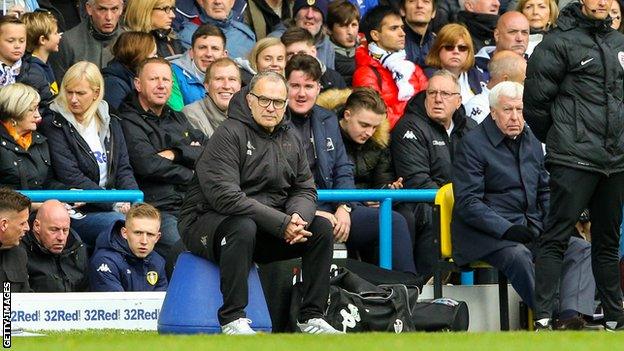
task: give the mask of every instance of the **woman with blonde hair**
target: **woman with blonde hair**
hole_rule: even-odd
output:
[[[14,189],[29,189],[33,190],[54,189],[67,189],[64,185],[54,179],[53,172],[51,165],[49,147],[47,139],[37,131],[37,124],[42,120],[37,108],[41,98],[35,89],[22,83],[14,83],[0,89],[0,187],[6,187]]]
[[[138,189],[129,160],[123,133],[117,117],[109,113],[108,104],[103,100],[104,92],[104,80],[97,66],[87,61],[81,61],[68,68],[60,87],[59,94],[50,107],[54,114],[53,118],[43,121],[42,132],[48,139],[51,146],[51,159],[58,180],[72,188],[81,189]],[[123,215],[130,207],[130,203],[100,204],[93,203],[79,208],[85,217],[72,220],[72,228],[76,230],[88,247],[93,247],[98,234],[118,221],[124,219]]]
[[[236,62],[240,69],[242,86],[247,86],[255,74],[262,72],[267,71],[273,71],[283,76],[286,64],[286,52],[285,47],[279,38],[273,37],[265,37],[256,43],[249,54],[248,59],[236,58],[232,59]]]
[[[559,13],[559,9],[555,0],[520,0],[517,5],[516,10],[523,13],[529,21],[530,27],[530,33],[528,46],[526,52],[526,54],[530,56],[536,46],[542,41],[543,37],[549,30],[555,26]]]
[[[172,30],[172,24],[176,13],[175,0],[127,0],[124,18],[124,23],[126,30],[143,32],[152,34],[157,44],[157,55],[164,58],[183,53],[184,49]]]
[[[460,93],[464,104],[471,98],[481,92],[486,83],[486,78],[475,66],[475,55],[472,38],[466,27],[460,24],[451,23],[444,26],[439,32],[425,60],[427,67],[425,71],[428,77],[440,69],[446,69],[455,75],[460,85]]]

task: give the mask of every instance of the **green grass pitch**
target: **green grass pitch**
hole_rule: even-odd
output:
[[[407,334],[373,333],[326,336],[294,334],[265,334],[253,336],[199,335],[188,336],[172,335],[159,335],[154,332],[101,331],[87,331],[83,332],[50,332],[44,337],[13,337],[11,350],[48,351],[89,351],[94,350],[117,351],[163,351],[178,350],[201,351],[213,350],[276,351],[282,350],[297,351],[315,350],[326,351],[338,350],[343,351],[377,350],[384,351],[408,350],[413,351],[437,351],[441,350],[460,351],[496,350],[513,351],[533,351],[537,350],[560,351],[576,350],[591,351],[605,350],[614,351],[624,350],[624,333],[594,332],[557,332],[543,333],[521,332],[471,333],[411,333]]]

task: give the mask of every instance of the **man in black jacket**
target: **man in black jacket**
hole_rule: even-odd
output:
[[[436,189],[451,181],[451,164],[455,146],[467,131],[477,124],[466,116],[461,101],[460,88],[456,78],[450,71],[440,70],[431,77],[427,90],[418,94],[408,103],[405,114],[391,133],[391,150],[397,176],[404,178],[404,187],[410,189]],[[423,275],[431,275],[437,257],[433,242],[434,231],[432,227],[432,213],[430,204],[422,204],[406,203],[397,208],[407,219],[413,239],[417,272]]]
[[[12,190],[5,188],[0,188],[0,281],[6,282],[10,283],[11,292],[32,292],[29,284],[27,266],[27,255],[24,249],[19,246],[20,241],[29,229],[28,218],[29,216],[30,200],[24,196]]]
[[[28,269],[30,285],[35,292],[63,292],[86,291],[88,287],[87,266],[88,262],[86,247],[75,232],[70,229],[70,218],[67,210],[62,203],[56,200],[48,200],[39,208],[31,230],[21,242],[28,255]]]
[[[165,104],[171,95],[172,81],[172,73],[170,64],[162,58],[149,58],[138,67],[135,83],[136,94],[130,94],[119,110],[131,164],[140,190],[144,192],[146,202],[151,204],[161,211],[161,237],[155,250],[165,258],[170,247],[180,239],[177,228],[177,216],[184,194],[193,175],[193,167],[201,151],[201,146],[204,141],[204,135],[190,125],[184,114],[174,111]]]
[[[536,298],[535,319],[537,328],[549,328],[552,308],[557,295],[562,269],[562,257],[576,222],[584,208],[589,208],[592,218],[592,265],[598,291],[602,303],[607,329],[624,329],[624,314],[619,283],[618,258],[619,231],[624,203],[624,139],[621,134],[624,127],[624,36],[612,29],[609,14],[612,1],[586,0],[578,4],[571,4],[562,10],[556,26],[535,50],[528,63],[524,104],[527,121],[539,140],[547,144],[546,164],[549,170],[551,195],[549,216],[545,224],[545,233],[540,239],[536,267]]]
[[[463,9],[457,15],[456,22],[463,24],[466,26],[472,38],[474,46],[474,51],[478,52],[482,47],[494,44],[494,32],[498,18],[498,14],[501,3],[497,0],[465,0],[463,3]]]
[[[287,101],[287,88],[283,77],[273,72],[265,72],[255,76],[247,89],[236,94],[229,106],[228,117],[210,139],[196,165],[196,175],[185,199],[180,220],[180,229],[184,242],[190,251],[220,265],[221,287],[224,303],[217,313],[224,334],[255,334],[246,318],[244,309],[248,301],[247,278],[253,261],[264,263],[302,256],[304,293],[298,324],[303,333],[339,333],[323,319],[329,288],[329,272],[332,242],[332,226],[325,218],[315,216],[316,192],[312,175],[302,145],[293,129],[284,118]]]

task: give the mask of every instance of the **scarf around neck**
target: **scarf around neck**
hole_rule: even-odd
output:
[[[398,98],[401,101],[407,101],[415,94],[415,90],[413,86],[409,81],[413,74],[416,68],[414,63],[406,59],[406,54],[405,50],[390,52],[384,50],[378,46],[372,41],[368,46],[369,53],[372,57],[380,62],[382,66],[390,71],[397,86],[399,91]]]

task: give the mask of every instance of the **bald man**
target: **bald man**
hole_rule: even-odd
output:
[[[86,291],[88,287],[88,281],[87,272],[88,264],[86,247],[75,232],[70,229],[70,217],[64,204],[56,200],[48,200],[42,204],[38,211],[31,230],[21,242],[28,254],[28,269],[30,286],[36,292],[61,292]]]
[[[496,52],[488,65],[488,69],[490,74],[490,80],[487,86],[483,89],[481,93],[473,97],[464,105],[467,116],[480,123],[489,115],[490,111],[489,96],[490,90],[500,82],[509,81],[523,84],[526,74],[527,63],[524,57],[511,50],[496,51]]]
[[[487,66],[495,52],[503,50],[510,50],[526,58],[525,56],[528,46],[530,30],[529,22],[525,15],[520,12],[514,11],[510,11],[500,16],[494,31],[495,46],[487,46],[478,51],[475,57],[475,65],[485,73],[489,72]]]

